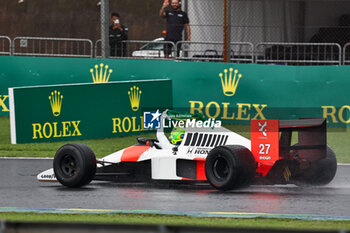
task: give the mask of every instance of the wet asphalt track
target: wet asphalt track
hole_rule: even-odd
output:
[[[247,189],[222,193],[212,189],[207,184],[197,187],[187,186],[164,187],[142,184],[122,184],[94,181],[87,187],[78,189],[69,189],[55,183],[40,183],[35,179],[38,173],[52,166],[52,159],[42,159],[38,160],[28,159],[21,160],[15,159],[0,159],[0,207],[39,208],[70,208],[95,209],[142,210],[190,211],[201,212],[230,212],[253,213],[292,214],[322,215],[333,216],[345,216],[350,217],[350,165],[340,165],[336,176],[332,183],[323,187],[302,188],[293,185],[283,186],[252,186]]]

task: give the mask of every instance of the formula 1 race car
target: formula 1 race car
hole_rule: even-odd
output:
[[[184,125],[189,127],[184,127],[182,132],[174,137],[175,144],[171,143],[166,136],[162,125],[157,131],[157,139],[137,138],[138,143],[97,160],[92,150],[87,145],[72,143],[62,146],[56,153],[53,163],[53,168],[40,173],[36,178],[40,181],[58,181],[63,185],[69,187],[80,187],[88,184],[93,180],[103,180],[121,182],[139,182],[162,181],[190,182],[195,181],[208,182],[214,187],[220,190],[228,190],[241,188],[253,184],[285,184],[308,185],[325,185],[332,181],[337,169],[337,163],[335,155],[331,148],[326,145],[326,119],[279,120],[251,120],[251,140],[250,140],[212,122],[196,123],[200,120],[187,119]],[[292,132],[298,133],[297,143],[292,145]],[[173,120],[166,111],[160,117],[162,121],[166,119]],[[203,127],[207,123],[207,127]]]

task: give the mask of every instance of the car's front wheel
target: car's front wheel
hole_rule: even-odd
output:
[[[54,172],[57,179],[62,185],[69,187],[80,187],[86,185],[90,183],[94,177],[96,172],[96,158],[94,153],[88,146],[81,144],[74,143],[70,144],[67,144],[61,147],[56,153],[53,163]]]

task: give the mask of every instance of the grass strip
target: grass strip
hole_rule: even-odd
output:
[[[0,213],[0,219],[5,219],[11,221],[20,221],[31,222],[35,221],[40,222],[56,222],[95,223],[122,224],[146,224],[165,225],[188,226],[228,227],[241,228],[272,229],[292,229],[315,230],[350,230],[350,221],[319,221],[287,219],[254,218],[252,219],[230,218],[214,218],[196,217],[178,216],[149,214],[56,214],[20,213],[16,213],[10,212],[8,213]]]

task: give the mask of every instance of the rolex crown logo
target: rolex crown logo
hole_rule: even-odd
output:
[[[142,91],[138,89],[140,88],[139,87],[134,86],[130,88],[130,91],[128,91],[129,99],[130,99],[131,107],[133,111],[137,111],[139,109],[139,105]]]
[[[56,90],[53,92],[51,92],[51,95],[47,98],[49,98],[52,111],[53,115],[57,117],[58,116],[59,116],[61,112],[61,108],[63,96]]]
[[[236,69],[230,68],[229,70],[229,74],[228,76],[228,71],[226,68],[224,71],[224,76],[223,73],[221,73],[219,75],[221,79],[221,82],[223,90],[224,95],[228,96],[232,96],[235,95],[238,84],[242,76],[242,74],[238,74],[238,70]]]
[[[107,83],[109,79],[112,72],[112,69],[109,69],[108,71],[109,66],[102,63],[99,65],[95,64],[97,65],[94,66],[95,70],[94,69],[90,69],[90,73],[91,73],[93,79],[93,83]]]

